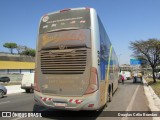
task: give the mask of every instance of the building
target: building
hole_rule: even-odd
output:
[[[0,74],[7,74],[14,73],[19,74],[30,73],[34,71],[35,67],[35,63],[33,62],[26,62],[12,61],[0,61]]]
[[[10,54],[6,54],[2,53],[4,54],[0,54],[0,74],[19,74],[30,73],[34,71],[35,67],[35,58],[28,56],[14,55]]]

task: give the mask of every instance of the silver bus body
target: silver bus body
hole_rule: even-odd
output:
[[[107,102],[108,96],[108,92],[112,90],[112,93],[114,93],[118,86],[118,68],[117,57],[112,54],[114,51],[109,41],[108,53],[109,55],[105,58],[110,62],[106,63],[104,61],[105,67],[101,68],[101,52],[101,47],[103,47],[100,42],[101,36],[109,40],[109,38],[101,33],[100,32],[100,19],[99,19],[95,9],[91,8],[77,8],[73,9],[64,10],[48,14],[42,17],[40,21],[46,21],[50,18],[45,17],[54,14],[60,14],[67,11],[84,10],[89,10],[90,28],[81,28],[81,30],[73,27],[68,28],[58,29],[52,30],[43,34],[39,33],[37,45],[36,59],[35,82],[35,89],[34,94],[35,104],[40,106],[44,106],[55,109],[70,110],[98,110],[104,106]],[[53,26],[61,22],[61,25],[65,25],[66,21],[74,24],[77,19],[81,19],[80,17],[76,17],[71,19],[67,18],[54,21],[48,22],[48,24],[52,23]],[[70,41],[65,42],[61,36],[69,34],[70,36],[66,36],[66,39],[73,39],[69,37],[72,36],[76,36],[77,39],[81,39],[78,41],[74,42],[74,40],[70,43]],[[79,20],[80,22],[84,23],[88,20]],[[61,41],[57,43],[57,38],[61,39]],[[53,38],[56,42],[52,45]],[[43,25],[44,29],[48,26],[47,25]],[[78,47],[74,48],[74,45],[79,45]],[[113,63],[114,64],[110,64],[111,58]],[[91,80],[93,75],[95,80]],[[116,80],[112,79],[116,75]],[[103,75],[100,73],[104,70]],[[86,47],[82,47],[84,43]],[[72,47],[68,45],[72,43]],[[49,40],[48,44],[45,42]],[[46,48],[42,49],[45,45]],[[80,40],[86,38],[86,40]],[[83,33],[85,37],[83,38]],[[51,63],[46,63],[49,61]],[[116,73],[113,71],[117,71]]]

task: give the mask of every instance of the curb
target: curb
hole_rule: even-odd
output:
[[[160,98],[156,95],[151,86],[149,86],[145,79],[143,79],[144,91],[148,101],[150,110],[153,111],[158,111],[159,113],[160,109]],[[159,120],[160,118],[160,117],[153,117],[152,116],[153,120]]]

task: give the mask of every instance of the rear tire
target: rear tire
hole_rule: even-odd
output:
[[[109,98],[109,102],[113,101],[112,100],[113,92],[111,85],[109,85],[109,94],[108,92]]]

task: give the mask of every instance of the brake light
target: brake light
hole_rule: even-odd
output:
[[[63,12],[71,10],[72,9],[62,9],[64,10],[60,10],[60,12]]]
[[[97,69],[93,67],[92,66],[91,71],[90,82],[86,92],[85,93],[85,94],[89,94],[94,92],[98,90],[98,78]]]
[[[36,73],[35,71],[34,80],[34,90],[40,92],[40,90],[38,84],[38,78]]]

